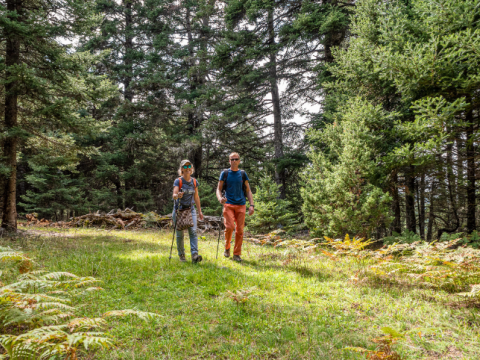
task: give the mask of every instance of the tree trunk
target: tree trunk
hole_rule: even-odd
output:
[[[393,175],[392,193],[393,203],[392,205],[394,214],[394,220],[392,224],[392,231],[401,234],[401,218],[400,199],[398,191],[398,175],[396,171],[396,169]]]
[[[187,5],[186,14],[186,27],[188,43],[189,57],[189,66],[196,69],[190,76],[190,91],[193,95],[205,82],[205,75],[204,70],[207,65],[206,61],[207,45],[207,34],[206,30],[209,23],[209,18],[208,11],[205,11],[205,14],[202,18],[202,26],[199,33],[200,43],[200,52],[198,53],[199,63],[197,67],[195,62],[194,41],[192,30],[190,7]],[[190,98],[189,103],[188,116],[188,122],[191,136],[196,137],[200,136],[198,143],[195,140],[193,147],[188,156],[189,160],[192,161],[195,171],[195,175],[198,179],[202,177],[202,164],[203,146],[201,138],[200,129],[203,119],[203,112],[199,104],[196,104],[196,98]]]
[[[445,227],[438,230],[438,238],[439,240],[444,232],[453,233],[459,229],[460,225],[460,220],[458,214],[455,198],[454,192],[456,188],[455,178],[453,173],[452,148],[452,143],[448,143],[446,149],[446,175],[447,185],[449,200],[452,211],[453,217],[455,222],[452,227],[449,220]],[[449,218],[450,221],[450,215]]]
[[[18,125],[17,121],[18,109],[18,81],[10,71],[11,67],[20,63],[20,40],[16,33],[9,31],[5,31],[4,35],[6,42],[6,48],[5,59],[6,67],[5,78],[12,80],[6,82],[5,87],[5,132],[6,136],[3,145],[4,163],[9,170],[8,174],[4,177],[4,186],[2,224],[2,228],[12,231],[16,231],[17,227],[16,198],[16,188],[17,162],[16,160],[18,139],[16,135],[12,135],[13,129]],[[21,15],[23,2],[20,0],[7,0],[7,10]],[[19,18],[16,19],[11,21],[19,21]]]
[[[421,178],[420,185],[418,188],[419,196],[417,196],[419,205],[419,230],[420,236],[424,241],[425,239],[425,173],[422,173]]]
[[[123,200],[123,193],[121,183],[119,178],[116,178],[114,177],[110,179],[115,186],[116,190],[117,208],[124,209]]]
[[[279,161],[283,156],[283,136],[281,115],[280,100],[278,85],[276,57],[276,51],[270,51],[270,81],[274,121],[274,136],[275,160]],[[280,185],[280,189],[279,198],[285,199],[286,195],[285,182],[285,169],[279,169],[278,163],[276,166],[275,179],[277,184]],[[273,8],[268,13],[268,21],[269,43],[273,50],[275,46],[275,38],[273,14]]]
[[[416,227],[415,204],[415,185],[414,166],[410,165],[405,174],[405,186],[406,184],[405,193],[405,200],[406,220],[406,224],[407,230],[412,231],[410,232],[416,233]]]
[[[131,113],[131,109],[134,95],[132,87],[133,73],[133,44],[134,32],[133,27],[132,0],[123,0],[125,19],[125,49],[123,62],[124,68],[124,76],[123,80],[124,88],[124,101],[125,113],[124,117],[125,121],[130,121],[129,117]],[[132,208],[134,204],[132,198],[129,193],[129,190],[136,188],[134,178],[127,175],[125,179],[125,190],[124,194],[125,200],[125,207]],[[125,172],[129,172],[129,169],[135,164],[135,157],[133,149],[129,148],[127,155],[127,159],[124,166]]]
[[[473,114],[472,108],[467,112],[466,121],[469,123],[466,130],[466,137],[467,135],[466,144],[467,170],[467,232],[471,233],[476,230],[476,193],[475,195],[476,180],[475,171],[476,173],[475,158],[474,133]]]
[[[133,21],[132,10],[132,0],[122,0],[125,8],[125,45],[124,66],[125,70],[123,84],[124,82],[124,98],[128,101],[127,106],[129,106],[133,99],[133,91],[131,87],[131,84],[133,76],[133,61],[132,57],[133,43],[133,30],[132,25]]]
[[[433,205],[434,195],[435,184],[432,180],[431,190],[429,200],[429,214],[427,231],[426,240],[429,242],[433,241],[432,240],[433,229],[434,219],[434,209]]]
[[[463,192],[464,168],[465,155],[463,149],[463,145],[461,137],[461,132],[455,137],[456,161],[456,167],[457,189],[456,193],[457,195],[457,199],[456,201],[459,209],[465,209],[466,207],[465,196]]]

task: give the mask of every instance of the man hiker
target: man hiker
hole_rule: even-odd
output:
[[[220,176],[216,193],[218,201],[223,204],[223,211],[225,230],[225,248],[224,257],[230,257],[230,248],[233,231],[235,230],[235,242],[233,254],[233,260],[241,262],[241,248],[243,240],[243,233],[246,210],[246,197],[250,203],[248,214],[252,215],[254,212],[253,196],[249,184],[249,179],[245,171],[239,169],[240,157],[238,153],[234,152],[229,155],[230,168],[223,170]]]

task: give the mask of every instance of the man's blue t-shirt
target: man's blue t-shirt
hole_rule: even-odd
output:
[[[246,199],[242,187],[242,177],[241,170],[233,171],[230,169],[228,169],[227,185],[225,195],[227,199],[227,204],[238,205],[246,205]],[[225,169],[220,176],[219,181],[225,181],[226,175]],[[245,177],[247,181],[249,180],[248,176],[245,172]]]

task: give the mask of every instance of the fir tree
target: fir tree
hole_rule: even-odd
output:
[[[221,216],[222,209],[222,205],[218,201],[216,194],[216,186],[211,186],[205,182],[201,182],[199,188],[199,194],[201,201],[203,215],[217,216]]]
[[[47,143],[53,143],[58,147],[58,151],[71,152],[82,152],[72,135],[83,133],[95,134],[101,131],[92,118],[79,110],[90,108],[108,96],[111,88],[102,78],[93,76],[89,71],[98,60],[95,56],[83,53],[72,53],[70,45],[64,45],[65,41],[71,41],[89,32],[97,20],[92,11],[93,0],[52,1],[30,0],[7,0],[0,2],[0,22],[2,29],[2,40],[6,43],[1,48],[2,55],[0,65],[2,76],[0,81],[5,90],[5,107],[3,128],[4,132],[2,170],[4,189],[4,199],[2,227],[11,230],[16,230],[16,196],[17,154],[21,143],[27,141],[39,149]]]
[[[88,211],[88,206],[83,189],[82,179],[72,177],[68,168],[72,168],[65,158],[59,157],[51,157],[42,165],[30,160],[29,164],[32,172],[26,176],[26,180],[31,186],[32,190],[27,190],[26,195],[22,196],[23,202],[18,203],[28,212],[33,212],[38,213],[39,218],[51,218],[52,216],[57,220],[58,218],[63,219],[64,213],[68,216],[77,215]]]
[[[382,140],[380,134],[370,130],[373,125],[380,126],[384,123],[390,122],[387,115],[378,107],[374,107],[358,98],[351,101],[342,117],[337,119],[335,123],[327,126],[322,132],[312,132],[311,136],[321,138],[321,142],[327,144],[328,152],[314,151],[309,154],[313,164],[307,168],[303,175],[305,185],[301,192],[304,201],[303,210],[306,225],[317,235],[340,236],[347,234],[364,236],[370,236],[377,227],[382,225],[388,226],[392,220],[389,211],[391,197],[380,188],[372,184],[377,173],[376,160],[378,156],[377,149]]]
[[[291,211],[291,204],[288,200],[282,199],[278,197],[279,185],[267,175],[263,175],[259,180],[260,180],[254,195],[255,207],[255,211],[253,215],[248,218],[248,229],[257,232],[267,232],[278,228],[282,228],[285,230],[290,230],[294,224],[298,223],[298,214]]]

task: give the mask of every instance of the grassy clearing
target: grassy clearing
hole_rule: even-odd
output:
[[[199,246],[205,261],[198,265],[179,262],[175,254],[170,264],[168,260],[171,238],[171,233],[147,231],[132,232],[74,229],[59,232],[54,236],[20,239],[12,246],[21,249],[51,271],[68,271],[83,276],[93,276],[102,280],[105,291],[90,294],[81,301],[87,304],[80,315],[94,317],[113,309],[133,309],[161,314],[161,319],[147,322],[134,318],[116,319],[109,331],[117,340],[117,349],[88,354],[87,359],[183,359],[188,358],[249,359],[365,359],[364,355],[344,350],[345,347],[362,347],[374,350],[376,345],[372,340],[382,335],[380,328],[387,326],[399,331],[416,330],[406,339],[393,347],[405,359],[480,359],[479,331],[480,313],[477,309],[464,307],[457,297],[446,292],[374,283],[359,285],[350,280],[365,264],[346,257],[335,261],[320,253],[308,254],[293,254],[289,251],[245,244],[242,265],[224,258],[220,249],[220,259],[215,260],[216,236],[201,240]],[[229,292],[252,290],[244,304],[233,302]],[[2,245],[13,245],[3,238]]]

